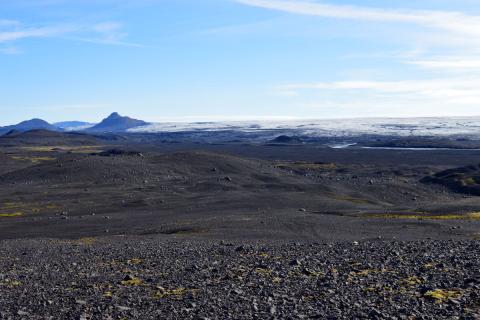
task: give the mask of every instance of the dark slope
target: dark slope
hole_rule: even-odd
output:
[[[132,128],[147,125],[148,123],[144,121],[135,119],[128,117],[124,117],[115,112],[110,115],[110,116],[106,118],[100,123],[92,127],[85,130],[85,131],[90,132],[122,132]]]
[[[443,185],[448,187],[452,190],[456,192],[475,195],[480,195],[480,165],[472,165],[463,167],[451,169],[439,172],[431,176],[426,177],[422,179],[422,182],[427,183],[434,183]]]
[[[3,146],[12,146],[10,147],[21,146],[36,145],[45,146],[88,145],[95,145],[99,143],[98,138],[90,135],[79,133],[71,133],[43,130],[29,130],[31,131],[21,132],[15,131],[6,135],[0,136],[0,145]]]

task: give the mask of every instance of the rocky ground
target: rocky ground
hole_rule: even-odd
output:
[[[480,319],[480,243],[474,240],[466,241],[301,243],[230,243],[222,241],[194,241],[150,236],[136,237],[86,238],[73,241],[47,240],[18,240],[1,242],[0,271],[0,319],[306,319]]]
[[[226,145],[165,143],[154,145],[126,143],[118,137],[63,136],[39,133],[0,140],[0,319],[396,319],[480,319],[480,197],[441,181],[424,181],[425,177],[446,177],[475,188],[478,184],[478,150],[461,151],[443,150],[436,151],[333,149],[319,146]],[[475,168],[466,176],[464,168]]]

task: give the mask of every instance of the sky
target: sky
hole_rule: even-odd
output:
[[[480,116],[480,2],[474,0],[181,0],[0,0],[0,126],[36,117],[52,122],[70,120],[99,121],[113,111],[149,121],[209,121],[222,120],[378,117]]]

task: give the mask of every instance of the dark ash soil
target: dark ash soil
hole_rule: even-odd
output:
[[[193,144],[185,143],[138,143],[127,136],[100,136],[52,134],[42,131],[0,138],[0,289],[0,319],[297,319],[479,319],[479,269],[480,203],[478,196],[453,184],[462,183],[473,189],[477,183],[479,150],[437,150],[433,151],[334,149],[315,145]]]

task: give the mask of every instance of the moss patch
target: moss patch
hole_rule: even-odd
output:
[[[0,213],[0,217],[6,218],[15,217],[20,217],[24,215],[22,212],[16,212],[12,213]]]
[[[121,284],[125,286],[139,286],[143,284],[143,281],[141,279],[134,277],[127,277],[129,278],[122,281],[121,280]]]
[[[480,220],[480,212],[475,212],[463,214],[443,214],[421,213],[417,213],[413,212],[411,213],[377,213],[365,214],[364,217],[373,218],[396,219],[407,219],[428,220]]]
[[[37,164],[43,162],[54,161],[57,159],[53,157],[36,157],[18,156],[13,156],[11,157],[13,160],[22,161],[28,161],[32,163],[33,164]]]
[[[440,289],[437,289],[426,292],[423,297],[434,300],[438,302],[443,302],[452,299],[460,298],[461,294],[459,291],[453,290],[452,291]]]
[[[155,293],[154,297],[157,298],[165,298],[170,297],[178,299],[182,298],[184,296],[189,293],[195,294],[200,290],[196,289],[187,289],[182,287],[178,288],[170,289],[165,289],[161,287],[157,287],[158,291]]]

